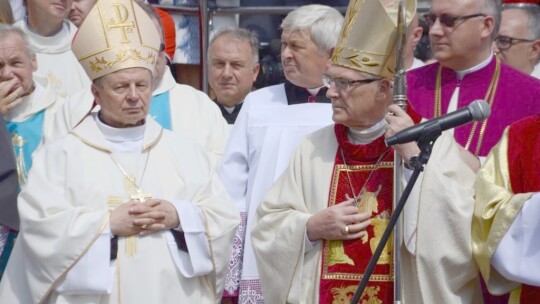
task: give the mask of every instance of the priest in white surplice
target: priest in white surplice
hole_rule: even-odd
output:
[[[332,123],[330,116],[331,110],[321,76],[326,70],[327,64],[336,41],[344,18],[336,9],[323,5],[313,4],[299,7],[288,14],[281,24],[282,31],[281,40],[281,58],[286,79],[285,83],[262,88],[247,95],[231,133],[219,175],[241,212],[242,222],[235,239],[229,273],[227,277],[225,289],[230,295],[239,292],[239,303],[264,303],[260,286],[255,258],[251,247],[250,232],[255,216],[255,209],[272,184],[286,168],[292,153],[301,139],[308,134]]]
[[[327,96],[332,100],[334,125],[323,128],[303,139],[294,153],[288,168],[272,187],[257,209],[251,236],[265,300],[269,303],[349,303],[388,224],[392,212],[393,190],[394,150],[409,164],[420,150],[414,142],[388,148],[383,139],[421,119],[409,106],[409,115],[396,105],[392,105],[392,79],[395,69],[394,44],[397,33],[396,20],[398,0],[384,1],[350,1],[344,25],[329,68],[323,79],[328,88]],[[413,190],[402,216],[404,241],[399,244],[402,295],[401,302],[407,304],[430,303],[482,303],[478,275],[472,256],[470,231],[473,211],[473,189],[474,173],[465,160],[479,166],[478,160],[458,146],[450,134],[444,134],[436,142],[431,158]],[[359,303],[394,303],[394,272],[393,255],[398,253],[390,240],[384,248]],[[407,21],[416,9],[415,1],[407,1]]]
[[[17,21],[14,25],[22,30],[28,36],[28,40],[36,55],[39,65],[35,75],[47,78],[49,82],[57,88],[57,90],[62,91],[62,95],[74,93],[90,85],[90,82],[86,74],[79,64],[71,49],[71,44],[77,30],[77,27],[66,18],[71,8],[71,1],[58,1],[54,4],[45,1],[35,0],[29,0],[24,2],[27,9],[27,17]]]
[[[32,154],[45,140],[53,131],[53,117],[56,110],[64,101],[52,85],[44,78],[32,75],[38,66],[35,54],[27,42],[26,35],[18,28],[5,24],[0,24],[0,113],[3,117],[7,126],[13,146],[16,158],[19,183],[20,187],[25,187],[26,178],[32,164]],[[4,206],[2,212],[10,215],[9,220],[1,220],[0,225],[0,278],[1,278],[12,249],[19,225],[19,220],[17,215],[17,207],[15,203],[11,206]]]
[[[131,0],[119,0],[114,3],[104,0],[98,2],[81,27],[73,46],[88,74],[93,81],[92,91],[101,110],[86,117],[70,134],[38,151],[34,157],[34,167],[30,174],[27,185],[19,197],[20,233],[0,287],[0,303],[219,303],[233,237],[239,221],[237,211],[213,172],[213,167],[206,153],[188,137],[165,130],[147,115],[152,89],[152,76],[160,39],[148,16]],[[115,26],[118,20],[122,20],[122,27]]]

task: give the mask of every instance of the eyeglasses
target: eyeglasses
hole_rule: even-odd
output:
[[[526,39],[514,38],[506,36],[498,36],[495,41],[498,49],[501,50],[507,50],[513,46],[514,45],[519,43],[530,42],[534,42],[534,40]]]
[[[338,90],[346,91],[352,87],[359,84],[369,84],[369,83],[381,80],[380,78],[371,78],[359,80],[353,80],[351,81],[342,79],[334,78],[326,74],[323,74],[322,77],[323,85],[328,88],[330,88],[330,87],[333,82]]]
[[[466,20],[477,17],[486,17],[487,15],[479,13],[475,14],[454,17],[444,14],[438,16],[432,13],[428,13],[423,16],[425,20],[429,27],[432,27],[436,21],[438,17],[440,24],[448,28],[452,28],[456,26],[456,22],[460,20]]]

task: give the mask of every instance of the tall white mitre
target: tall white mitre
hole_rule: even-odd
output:
[[[79,29],[73,41],[72,50],[91,80],[96,79],[105,75],[127,68],[140,67],[148,69],[153,73],[161,41],[159,32],[148,15],[132,0],[99,0],[92,9]]]

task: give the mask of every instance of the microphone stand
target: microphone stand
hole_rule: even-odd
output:
[[[428,161],[432,151],[433,146],[436,140],[442,134],[442,129],[439,123],[435,122],[424,128],[417,142],[418,145],[421,151],[416,161],[411,164],[414,170],[393,213],[377,247],[371,258],[355,293],[351,301],[351,304],[358,304],[383,250],[397,222],[407,200],[420,174],[423,170]],[[396,250],[394,250],[394,254],[396,254]]]

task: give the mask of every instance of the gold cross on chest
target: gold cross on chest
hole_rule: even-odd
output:
[[[131,194],[130,197],[131,200],[136,200],[140,202],[140,203],[144,203],[146,200],[151,198],[153,196],[149,193],[143,193],[142,191],[138,190],[136,194]]]
[[[119,3],[113,3],[116,14],[116,23],[111,23],[106,26],[109,30],[118,28],[121,30],[122,38],[122,43],[128,43],[129,41],[127,37],[127,32],[131,32],[135,26],[134,21],[126,22],[127,18],[128,20],[129,14],[127,8],[123,5]]]

